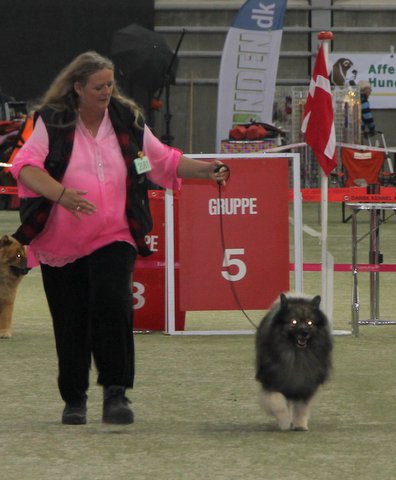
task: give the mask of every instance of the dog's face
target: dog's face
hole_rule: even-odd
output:
[[[336,66],[340,68],[344,74],[353,66],[353,62],[350,59],[346,58],[339,58],[335,64],[335,66]]]
[[[317,296],[310,300],[303,298],[288,298],[282,294],[281,297],[280,311],[278,313],[277,318],[284,333],[294,346],[301,349],[305,348],[309,345],[310,341],[320,327],[324,325],[323,316],[319,309],[320,296]]]
[[[353,65],[353,62],[347,58],[339,58],[334,64],[332,68],[331,75],[331,80],[333,84],[341,86],[348,85],[348,83],[355,79],[357,74],[356,70],[352,71],[352,76],[348,74],[350,69]]]
[[[20,271],[20,274],[26,273],[27,267],[27,263],[26,252],[24,246],[20,244],[17,240],[10,236],[6,235],[0,238],[0,262],[2,265],[10,267],[12,271],[16,274]]]

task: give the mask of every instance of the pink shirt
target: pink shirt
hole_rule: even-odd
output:
[[[125,212],[126,192],[126,168],[116,136],[107,111],[96,136],[92,137],[79,118],[76,127],[73,148],[68,167],[62,181],[64,187],[87,191],[86,198],[96,205],[97,211],[91,215],[80,215],[80,220],[60,205],[54,204],[44,230],[33,239],[28,249],[28,266],[33,267],[43,263],[53,266],[62,266],[91,253],[99,248],[115,241],[124,241],[135,245],[128,226]],[[147,177],[154,183],[166,188],[179,189],[182,181],[175,175],[182,152],[163,144],[153,135],[149,128],[145,125],[143,147],[145,155],[149,158],[152,168]],[[48,134],[43,121],[39,118],[32,134],[13,161],[12,174],[18,180],[20,170],[27,165],[35,166],[45,171],[44,162],[48,152]],[[37,194],[18,182],[18,193],[20,197],[37,197]]]

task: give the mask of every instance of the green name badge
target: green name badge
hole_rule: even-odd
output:
[[[141,156],[143,157],[138,157],[134,159],[135,166],[136,170],[139,175],[142,174],[149,172],[152,168],[148,157],[146,156]]]

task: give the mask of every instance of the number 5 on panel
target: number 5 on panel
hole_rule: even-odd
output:
[[[244,249],[243,248],[239,249],[227,249],[224,251],[223,268],[224,266],[227,270],[221,272],[222,276],[229,281],[238,281],[242,279],[246,276],[247,270],[246,264],[239,258],[231,258],[234,256],[240,256],[244,255]],[[229,273],[229,268],[232,266],[236,267],[237,269],[236,273],[232,274]]]

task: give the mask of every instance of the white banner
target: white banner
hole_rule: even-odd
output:
[[[390,53],[377,53],[371,52],[363,53],[343,52],[345,53],[334,52],[329,55],[329,61],[331,69],[331,82],[335,85],[357,85],[360,80],[365,80],[369,81],[372,87],[372,92],[369,99],[371,108],[378,109],[396,108],[396,56]]]
[[[217,118],[216,149],[220,152],[220,141],[229,137],[229,131],[234,125],[247,123],[253,120],[259,122],[272,123],[273,104],[284,16],[288,0],[248,0],[239,10],[229,30],[226,38],[221,61],[219,80]]]

